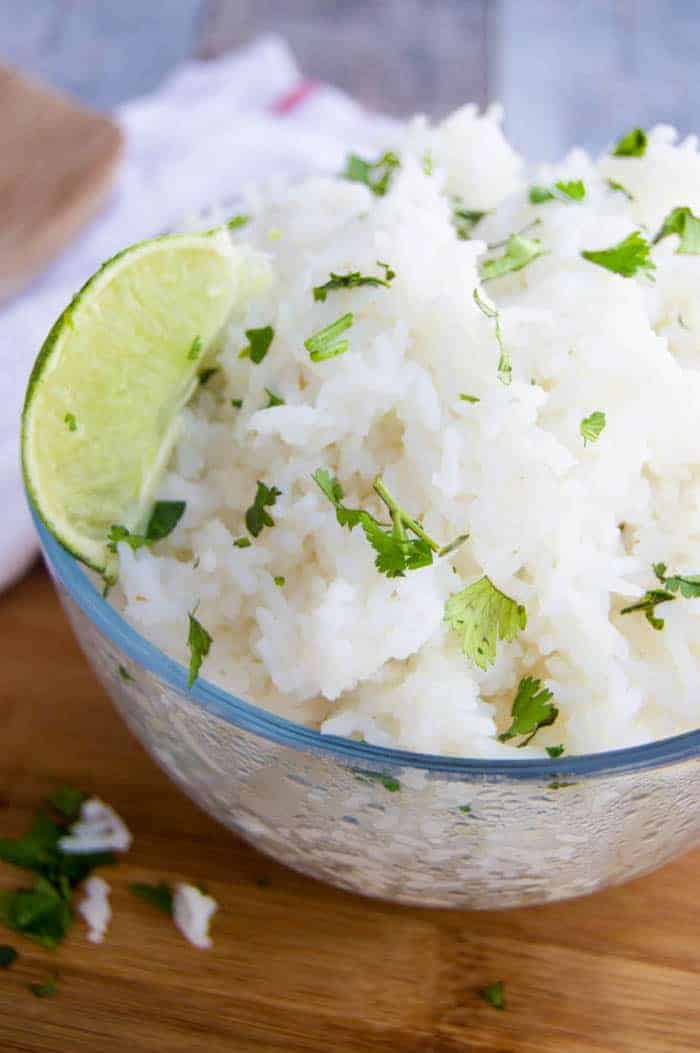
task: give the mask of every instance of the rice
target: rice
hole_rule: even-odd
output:
[[[500,113],[465,107],[436,128],[417,118],[389,146],[402,158],[385,196],[338,177],[318,176],[292,186],[249,190],[245,206],[252,222],[231,236],[250,251],[251,299],[230,325],[216,363],[220,367],[184,412],[181,436],[158,495],[188,503],[175,532],[152,548],[119,547],[121,577],[112,597],[138,631],[185,663],[191,610],[213,639],[201,675],[239,696],[328,733],[426,752],[484,757],[543,755],[545,747],[563,744],[570,754],[632,745],[694,728],[700,723],[700,600],[680,597],[658,609],[666,627],[656,632],[641,612],[619,613],[656,585],[651,564],[665,561],[671,574],[700,572],[700,300],[700,258],[677,254],[675,236],[655,245],[656,279],[620,276],[581,257],[581,251],[609,248],[638,228],[653,235],[671,209],[684,204],[700,214],[700,157],[695,137],[679,142],[672,128],[654,128],[644,157],[591,157],[575,148],[558,164],[527,173],[500,131]],[[379,573],[363,530],[341,528],[332,505],[310,476],[321,466],[339,478],[349,506],[382,513],[371,484],[377,475],[441,545],[468,530],[470,538],[454,553],[396,579]],[[527,625],[509,641],[499,641],[495,662],[483,670],[466,658],[444,615],[447,598],[484,575],[527,611]],[[518,684],[526,676],[540,678],[560,712],[524,749],[496,737],[508,727]],[[525,236],[540,239],[546,252],[522,269],[480,286],[479,263],[498,254],[486,248],[539,219]],[[303,341],[347,312],[354,314],[347,354],[313,363]],[[236,547],[259,480],[282,491],[270,513],[274,521],[245,547]],[[334,274],[382,275],[378,260],[396,272],[389,288],[368,286],[330,291],[325,302],[315,302],[311,291]],[[529,185],[581,179],[586,199],[530,204]],[[499,312],[500,331],[512,361],[512,383],[499,379],[495,323],[474,303],[473,289]],[[260,364],[238,355],[248,342],[245,329],[273,326],[273,344]],[[452,199],[457,195],[469,210],[489,211],[466,241],[455,236]],[[597,441],[584,444],[579,424],[597,410],[607,422]],[[267,388],[285,402],[270,409]],[[609,179],[624,185],[633,199],[609,186]]]

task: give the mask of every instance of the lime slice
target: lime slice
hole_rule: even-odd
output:
[[[180,411],[195,389],[203,358],[245,292],[251,293],[247,272],[251,252],[233,245],[227,232],[219,229],[201,234],[170,235],[134,245],[113,257],[87,282],[57,320],[42,347],[30,377],[22,418],[22,459],[26,488],[46,526],[72,554],[100,572],[111,562],[106,539],[111,526],[118,523],[138,532],[148,519],[153,491],[178,436]]]

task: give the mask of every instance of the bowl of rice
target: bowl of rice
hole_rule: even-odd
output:
[[[575,148],[558,164],[528,170],[501,133],[499,112],[465,107],[436,126],[415,118],[377,158],[350,157],[343,173],[249,190],[229,233],[255,279],[245,307],[232,318],[182,417],[178,440],[158,488],[158,501],[181,510],[169,533],[152,544],[132,544],[127,531],[113,538],[119,577],[105,599],[93,579],[39,522],[44,553],[85,654],[128,724],[172,778],[210,814],[270,855],[301,871],[355,892],[423,905],[483,908],[515,906],[579,895],[651,870],[700,840],[700,441],[700,157],[694,137],[680,141],[670,127],[631,131],[597,159]]]

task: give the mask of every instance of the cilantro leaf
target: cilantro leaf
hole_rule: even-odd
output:
[[[579,430],[585,444],[596,442],[606,425],[606,416],[604,412],[600,411],[595,411],[580,421]]]
[[[201,370],[198,375],[200,386],[205,386],[211,377],[220,371],[220,367],[216,366],[212,366]]]
[[[134,534],[122,525],[112,525],[108,533],[109,547],[111,551],[116,552],[118,543],[124,541],[134,550],[163,539],[173,531],[184,513],[186,506],[186,501],[156,501],[154,506],[145,531],[144,535]]]
[[[546,751],[551,758],[558,758],[564,753],[565,749],[564,745],[558,745],[554,746],[547,746]]]
[[[69,431],[74,432],[77,430],[77,422],[75,417],[73,413],[67,412],[64,417],[64,421]]]
[[[464,393],[459,393],[459,397],[460,401],[463,401],[468,403],[475,404],[480,402],[480,398],[476,396],[471,395]]]
[[[138,882],[129,883],[129,890],[135,895],[164,913],[172,917],[173,911],[173,893],[171,887],[163,881],[157,884]]]
[[[274,576],[273,580],[275,585],[280,588],[286,584],[286,577],[279,575],[278,576]]]
[[[400,780],[392,776],[387,775],[381,772],[361,769],[353,769],[353,773],[358,780],[363,781],[375,781],[381,784],[389,793],[399,792],[401,788]]]
[[[254,364],[260,364],[265,357],[270,347],[274,337],[274,330],[270,325],[265,327],[249,329],[245,330],[245,335],[249,342],[239,353],[239,358],[250,358]]]
[[[389,288],[392,281],[396,275],[388,264],[377,261],[378,266],[384,269],[384,277],[370,276],[364,276],[358,271],[341,275],[331,272],[330,278],[325,284],[314,287],[313,292],[314,302],[325,302],[328,292],[339,289],[346,289],[364,286],[383,287]]]
[[[464,654],[483,670],[495,662],[497,641],[511,642],[527,623],[527,616],[525,607],[503,593],[492,583],[488,576],[483,577],[447,599],[445,607],[445,622],[462,637],[461,647]]]
[[[582,180],[573,180],[571,181],[557,181],[551,188],[535,185],[530,188],[529,195],[530,202],[534,204],[546,203],[553,200],[566,201],[582,201],[586,195],[585,185]]]
[[[248,531],[254,537],[258,537],[264,527],[273,527],[275,522],[265,508],[275,506],[277,497],[283,492],[273,485],[270,489],[262,482],[258,480],[256,493],[253,504],[246,510],[245,520]]]
[[[493,1007],[502,1011],[505,1007],[505,994],[503,981],[500,980],[486,986],[479,991],[480,996]]]
[[[250,222],[250,215],[238,214],[230,218],[224,225],[231,231],[241,228]]]
[[[265,387],[265,391],[268,396],[268,401],[266,409],[273,408],[279,406],[285,405],[285,400],[281,397],[272,392],[269,388]]]
[[[190,656],[188,682],[188,688],[192,687],[199,674],[204,658],[208,655],[213,639],[209,633],[196,618],[194,612],[188,613],[189,627],[187,644],[190,651]]]
[[[38,998],[53,997],[57,992],[57,975],[55,974],[43,983],[28,983],[28,990]]]
[[[361,520],[362,510],[349,509],[343,504],[344,492],[339,480],[324,468],[318,468],[311,476],[328,499],[335,507],[337,520],[340,526],[345,526],[352,530]]]
[[[233,545],[239,548],[245,548],[250,547],[252,543],[248,537],[243,536],[234,540]]]
[[[458,806],[458,808],[459,813],[467,814],[471,814],[471,806],[469,805],[462,805]]]
[[[199,356],[203,346],[202,341],[200,336],[195,336],[188,350],[187,355],[188,360],[195,361]]]
[[[506,347],[503,339],[500,321],[500,312],[482,299],[476,287],[473,291],[473,299],[477,306],[487,318],[495,321],[495,334],[500,353],[497,369],[498,379],[505,385],[510,385],[512,378],[512,364],[509,350]]]
[[[10,968],[18,956],[18,953],[14,947],[6,944],[0,944],[0,967],[5,969]]]
[[[487,215],[487,211],[472,210],[464,207],[461,198],[452,198],[452,223],[455,229],[457,236],[460,240],[469,240],[475,228],[482,219]]]
[[[346,313],[328,326],[318,331],[304,341],[304,346],[309,352],[311,360],[315,362],[323,361],[340,355],[348,351],[350,343],[346,340],[337,340],[340,335],[352,326],[354,318],[353,313]]]
[[[118,673],[122,680],[127,681],[134,681],[134,678],[129,672],[123,664],[118,664]]]
[[[522,269],[531,262],[545,253],[541,240],[527,238],[518,234],[513,234],[508,238],[503,255],[494,259],[483,261],[480,266],[480,276],[482,281],[488,281]]]
[[[384,529],[369,513],[361,512],[360,519],[362,528],[369,543],[377,554],[374,564],[380,572],[391,578],[404,576],[406,570],[418,569],[431,564],[433,560],[433,553],[428,544],[420,538],[410,539],[397,536],[393,531]]]
[[[640,128],[635,128],[620,138],[616,144],[612,152],[612,156],[623,157],[641,157],[645,154],[648,142],[646,132]]]
[[[382,196],[386,194],[395,170],[400,166],[400,158],[393,151],[387,151],[372,163],[354,154],[350,154],[347,159],[345,168],[340,176],[347,180],[364,184],[377,196]]]
[[[627,199],[631,201],[635,199],[632,194],[624,185],[617,181],[609,178],[606,181],[609,188],[613,191],[623,193]]]
[[[242,408],[243,400],[239,398],[231,398],[231,407],[238,409]]]
[[[635,231],[620,242],[606,249],[596,250],[583,250],[581,254],[583,258],[608,270],[626,277],[630,277],[640,272],[652,280],[655,265],[650,256],[650,245],[643,235],[639,231]]]
[[[7,890],[0,890],[0,921],[8,927],[47,948],[53,948],[63,940],[72,922],[72,914],[67,897],[63,895],[45,877],[38,877],[31,889]]]
[[[696,217],[688,206],[682,206],[672,209],[666,217],[659,231],[653,240],[652,244],[656,244],[663,239],[672,234],[677,234],[679,238],[679,243],[675,254],[700,254],[700,218]]]
[[[86,795],[81,791],[69,786],[62,786],[53,793],[48,799],[48,804],[69,821],[77,820],[82,804],[86,799]]]
[[[654,564],[652,569],[661,586],[648,590],[639,601],[622,609],[620,614],[626,614],[638,611],[643,611],[647,620],[652,627],[659,631],[663,629],[665,622],[656,616],[656,607],[661,604],[675,600],[679,592],[683,598],[695,598],[700,597],[700,575],[666,575],[666,563],[660,562]]]
[[[511,711],[512,722],[509,728],[497,737],[502,743],[521,735],[528,736],[518,745],[521,747],[527,745],[539,728],[553,724],[558,715],[558,708],[549,702],[553,695],[549,689],[543,687],[541,679],[526,676],[520,681]]]

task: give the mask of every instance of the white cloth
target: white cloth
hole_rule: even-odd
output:
[[[4,366],[0,376],[0,508],[0,590],[20,575],[36,553],[37,541],[24,498],[18,456],[18,423],[26,381],[35,356],[54,319],[86,278],[104,261],[125,245],[176,226],[183,216],[233,198],[244,184],[282,172],[291,178],[316,169],[338,170],[348,149],[377,151],[394,125],[388,119],[367,112],[336,89],[304,80],[286,44],[277,37],[264,37],[245,49],[212,62],[191,62],[179,68],[154,94],[129,102],[114,115],[125,135],[125,150],[109,203],[101,214],[23,295],[0,311]]]

